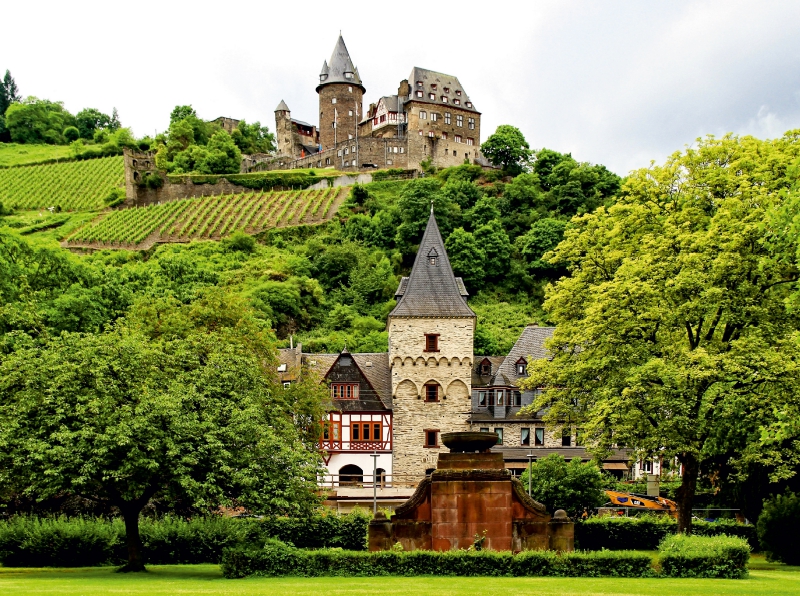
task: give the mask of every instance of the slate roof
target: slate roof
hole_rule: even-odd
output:
[[[365,410],[392,409],[391,378],[391,371],[388,352],[380,353],[350,353],[359,368],[377,394],[380,399],[379,407],[373,407],[366,403],[358,404],[367,400],[337,400],[337,405],[344,405],[346,410],[357,409]],[[341,354],[304,353],[303,362],[306,370],[322,381]]]
[[[413,267],[407,282],[402,280],[398,288],[398,302],[388,317],[394,317],[476,318],[475,314],[468,305],[462,293],[463,282],[459,285],[453,272],[432,210],[421,241]],[[428,257],[435,254],[438,258],[435,265],[430,264]]]
[[[320,74],[320,83],[318,88],[331,83],[345,83],[361,86],[363,91],[363,85],[358,70],[353,64],[342,37],[340,34],[333,51],[330,60],[324,62]],[[346,78],[344,73],[353,73],[351,78]],[[327,77],[323,79],[326,74]]]
[[[492,382],[493,386],[500,386],[517,385],[519,380],[528,375],[518,375],[516,369],[516,363],[523,357],[529,364],[533,360],[547,358],[549,354],[545,347],[545,341],[552,337],[555,327],[540,327],[536,325],[529,325],[524,330],[515,344],[500,366]]]
[[[457,77],[418,67],[413,67],[408,80],[411,90],[411,96],[407,101],[421,102],[479,113],[474,106],[468,108],[467,103],[471,101],[462,86]],[[434,93],[437,99],[431,100],[428,93]],[[442,95],[448,97],[448,102],[444,103],[441,99]],[[417,97],[416,91],[423,91],[422,97]],[[417,87],[417,82],[423,82],[423,87]],[[460,101],[459,106],[454,103],[455,99]],[[435,90],[431,85],[436,85]],[[460,91],[460,95],[455,92]],[[448,92],[443,91],[447,88]]]
[[[494,356],[474,355],[474,365],[472,372],[472,378],[471,383],[473,387],[483,387],[490,386],[494,377],[505,359],[505,356]],[[490,371],[488,375],[481,375],[481,363],[486,359],[488,359],[490,363]]]
[[[281,111],[285,111],[289,112],[290,111],[287,105],[283,99],[282,99],[274,111],[276,112]]]
[[[395,95],[381,97],[376,104],[377,107],[382,101],[385,105],[387,110],[391,112],[398,112],[398,100],[399,102],[399,111],[402,112],[403,110],[403,106],[405,102],[405,98],[399,97],[395,93]]]

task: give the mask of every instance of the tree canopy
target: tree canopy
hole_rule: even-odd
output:
[[[531,475],[526,468],[520,480],[527,490],[531,478],[531,495],[533,499],[545,505],[548,511],[552,513],[559,509],[564,509],[570,517],[577,517],[586,509],[591,511],[608,500],[603,490],[603,477],[595,462],[582,463],[580,458],[574,458],[568,462],[561,455],[553,453],[531,464]]]
[[[787,477],[797,473],[799,428],[787,420],[798,420],[799,313],[790,300],[796,295],[798,275],[796,243],[787,209],[798,174],[792,166],[800,152],[800,134],[789,133],[780,140],[766,141],[730,136],[700,140],[697,147],[672,155],[664,165],[635,171],[623,186],[618,203],[574,219],[563,241],[545,261],[567,267],[570,273],[548,289],[544,307],[557,327],[550,346],[553,358],[531,362],[525,388],[546,387],[529,410],[547,409],[546,421],[554,425],[581,425],[587,446],[599,452],[615,446],[628,446],[640,457],[677,461],[682,468],[682,484],[678,492],[681,531],[691,531],[691,511],[698,474],[704,462],[719,453],[740,461],[767,450],[774,478]],[[742,441],[742,451],[730,450],[733,441]]]
[[[0,361],[0,484],[41,499],[65,492],[118,507],[125,520],[129,570],[142,570],[143,562],[138,527],[139,513],[151,498],[182,499],[206,509],[222,505],[244,505],[255,511],[273,514],[295,514],[309,511],[317,502],[315,491],[319,460],[314,451],[314,433],[322,414],[319,389],[293,395],[302,399],[298,405],[275,381],[276,359],[269,333],[242,300],[214,290],[189,306],[164,298],[143,301],[104,334],[65,333],[42,345],[17,350]],[[301,435],[292,414],[300,417]]]
[[[500,125],[496,130],[481,146],[481,151],[492,164],[502,168],[510,174],[515,175],[523,171],[526,167],[531,156],[530,147],[519,129],[510,125]]]

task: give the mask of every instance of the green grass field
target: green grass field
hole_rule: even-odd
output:
[[[70,147],[61,145],[33,144],[0,143],[0,166],[12,166],[39,163],[46,160],[55,159],[71,158],[73,153]]]
[[[379,594],[403,596],[411,594],[462,595],[466,596],[487,595],[529,594],[561,596],[594,594],[622,596],[643,595],[671,596],[730,595],[776,596],[800,594],[800,568],[754,569],[747,580],[686,579],[557,578],[452,578],[432,577],[322,578],[250,578],[234,580],[223,579],[217,565],[188,565],[184,566],[151,566],[145,574],[118,574],[111,568],[50,569],[0,569],[0,593],[7,595],[42,595],[89,596],[113,594],[162,596],[185,595],[269,595],[280,594],[325,596],[340,595],[354,596]]]

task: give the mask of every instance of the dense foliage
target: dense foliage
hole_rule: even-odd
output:
[[[500,125],[496,130],[481,146],[481,151],[492,164],[502,168],[511,175],[521,173],[527,165],[531,155],[529,145],[519,129],[510,125]]]
[[[784,495],[778,495],[771,499],[765,501],[764,508],[757,522],[759,540],[769,560],[781,561],[791,565],[800,565],[800,551],[797,547],[797,538],[800,533],[800,495],[792,493]]]
[[[224,577],[237,578],[253,575],[268,576],[375,576],[392,575],[415,576],[420,575],[443,576],[560,576],[583,577],[611,576],[618,577],[648,577],[654,575],[651,556],[647,553],[622,551],[578,552],[558,554],[553,551],[524,551],[515,555],[507,551],[447,551],[443,552],[419,550],[410,552],[398,551],[361,552],[338,550],[302,550],[276,540],[269,540],[262,547],[244,546],[228,549],[223,553],[222,568]]]
[[[3,80],[0,83],[0,142],[9,142],[11,138],[6,126],[5,120],[5,116],[8,108],[12,103],[19,102],[21,99],[16,83],[8,70],[6,70]]]
[[[664,515],[643,515],[634,517],[621,517],[613,516],[591,517],[585,520],[577,520],[575,527],[576,548],[584,550],[600,550],[604,549],[615,550],[655,550],[663,539],[677,532],[677,522],[674,518]],[[713,536],[726,535],[735,536],[745,539],[753,551],[759,551],[759,542],[755,525],[745,525],[732,520],[719,520],[714,522],[695,521],[693,525],[693,534],[701,536]]]
[[[191,106],[176,106],[170,117],[170,127],[167,135],[159,135],[151,146],[156,152],[156,163],[160,169],[173,173],[187,173],[216,174],[239,173],[241,165],[242,153],[265,153],[275,150],[274,135],[258,122],[249,125],[242,119],[230,135],[216,123],[201,120]]]
[[[570,517],[577,517],[585,510],[592,512],[594,508],[606,502],[607,498],[602,489],[603,479],[601,472],[594,462],[582,463],[580,458],[575,458],[568,462],[561,455],[553,453],[531,464],[531,475],[526,468],[521,478],[522,486],[527,489],[531,480],[531,495],[533,499],[545,505],[548,511],[552,512],[563,508]]]
[[[667,537],[659,546],[659,560],[662,572],[666,577],[700,577],[737,579],[746,577],[750,551],[749,544],[742,538],[724,536],[710,537],[680,534]]]
[[[368,515],[357,512],[346,515],[313,515],[306,517],[233,518],[216,515],[196,516],[188,520],[170,516],[158,518],[143,518],[139,524],[144,559],[150,564],[184,564],[219,563],[224,548],[246,544],[262,545],[267,538],[276,538],[302,548],[343,548],[349,550],[365,550]],[[62,567],[87,566],[122,563],[126,560],[124,523],[118,519],[107,520],[76,517],[42,518],[17,516],[0,523],[0,563],[6,566],[23,567],[57,566]]]
[[[796,475],[800,427],[787,421],[798,419],[800,344],[797,340],[800,320],[792,301],[798,279],[797,236],[791,229],[792,186],[797,183],[797,170],[792,167],[800,152],[800,136],[792,132],[772,142],[749,138],[704,139],[696,147],[674,155],[663,165],[637,171],[629,177],[616,204],[572,220],[563,241],[545,261],[567,268],[570,274],[550,288],[545,306],[557,328],[550,345],[555,358],[529,364],[528,388],[547,387],[530,410],[547,409],[546,420],[555,425],[581,425],[586,445],[601,453],[615,445],[626,445],[643,458],[657,457],[683,466],[682,485],[676,494],[681,513],[681,530],[690,530],[692,504],[701,467],[720,476],[746,475],[750,466],[767,466],[775,481]]]
[[[219,239],[235,232],[258,233],[268,228],[321,222],[330,218],[333,204],[337,197],[347,192],[346,188],[337,187],[310,191],[256,192],[233,195],[221,195],[173,201],[162,204],[118,211],[102,215],[92,222],[75,231],[67,240],[73,245],[92,244],[114,247],[135,247],[147,239],[151,241],[188,241],[193,239],[210,238]]]

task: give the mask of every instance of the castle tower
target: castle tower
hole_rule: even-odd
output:
[[[476,316],[466,303],[467,292],[461,279],[454,275],[432,210],[410,276],[402,279],[396,294],[398,304],[388,316],[389,352],[391,370],[393,405],[393,473],[398,474],[421,474],[435,467],[441,444],[440,433],[467,430],[467,418],[470,410],[471,372],[473,361],[473,338]]]
[[[275,111],[276,127],[275,129],[276,133],[277,150],[279,155],[294,156],[293,137],[293,132],[290,111],[284,100],[281,100]]]
[[[341,35],[341,33],[329,61],[325,61],[319,76],[320,82],[316,89],[319,95],[320,116],[319,120],[320,142],[323,150],[331,148],[337,143],[357,136],[357,125],[363,114],[362,100],[365,91],[357,69],[353,64]]]

